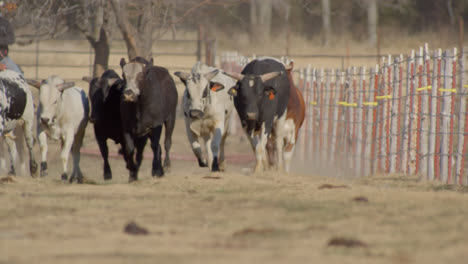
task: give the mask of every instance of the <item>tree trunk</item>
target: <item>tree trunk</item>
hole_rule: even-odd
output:
[[[103,28],[102,29],[101,27],[99,40],[93,43],[94,53],[95,53],[93,71],[93,77],[98,77],[102,75],[108,68],[109,57],[110,53],[110,44],[108,40],[107,34]]]
[[[140,51],[139,56],[140,56],[148,60],[150,60],[152,56],[153,34],[153,29],[155,26],[153,22],[155,15],[155,7],[153,1],[147,1],[142,11],[142,16],[140,16],[138,26],[137,25],[138,34],[137,39],[138,37],[138,50]]]
[[[369,43],[370,45],[375,46],[377,42],[377,37],[378,17],[378,11],[377,0],[367,0],[368,2],[367,10],[368,20],[368,31]]]
[[[250,27],[251,25],[250,38],[251,42],[256,43],[262,43],[269,40],[270,36],[271,29],[272,9],[272,0],[251,0],[250,5]]]
[[[323,27],[322,25],[323,30],[322,35],[322,44],[323,46],[327,46],[329,44],[330,40],[331,33],[330,12],[330,1],[328,0],[322,0],[322,19]]]
[[[122,9],[121,1],[117,0],[109,0],[116,15],[116,22],[121,32],[127,47],[128,57],[130,60],[140,55],[140,52],[137,46],[135,38],[136,34],[136,30],[132,26],[129,21],[128,15],[126,9]]]

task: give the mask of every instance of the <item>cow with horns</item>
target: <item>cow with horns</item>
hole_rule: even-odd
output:
[[[179,77],[186,87],[183,98],[183,108],[187,135],[193,151],[198,161],[199,166],[203,167],[208,166],[211,171],[219,171],[225,169],[224,145],[228,134],[230,117],[233,110],[233,98],[228,94],[228,90],[236,84],[235,80],[225,75],[215,68],[210,67],[198,61],[193,67],[191,73],[181,72],[175,72],[175,75]],[[208,156],[208,163],[202,156],[202,152],[200,142],[200,138],[204,139]]]
[[[277,60],[270,58],[263,58],[254,60],[247,64],[239,75],[239,73],[227,72],[226,74],[231,77],[238,80],[236,86],[230,89],[229,93],[235,96],[234,103],[240,118],[242,126],[249,138],[256,157],[256,164],[254,172],[261,172],[269,167],[266,145],[269,137],[273,135],[275,140],[274,144],[277,151],[276,157],[278,170],[283,170],[283,150],[284,142],[283,137],[289,97],[290,91],[290,82],[287,76],[285,67],[283,63]]]
[[[63,167],[62,180],[68,180],[67,165],[70,151],[72,152],[73,164],[73,170],[70,178],[70,182],[76,179],[77,183],[83,183],[83,175],[79,166],[80,158],[80,151],[85,133],[85,129],[88,122],[89,114],[89,102],[84,90],[78,87],[72,82],[66,82],[58,76],[51,76],[42,82],[34,81],[29,81],[29,84],[39,89],[40,102],[37,117],[37,132],[41,154],[41,176],[47,175],[47,152],[48,150],[47,139],[61,140],[62,146],[60,155]]]
[[[282,134],[284,145],[283,154],[284,168],[286,172],[290,172],[291,162],[293,153],[296,146],[299,130],[303,123],[305,116],[305,103],[301,92],[294,83],[292,72],[294,64],[292,61],[286,66],[287,74],[290,84],[289,98],[287,106],[287,111],[284,129]],[[276,162],[276,150],[275,145],[276,137],[281,135],[274,135],[268,139],[267,150],[268,152],[270,165],[274,165]]]
[[[7,142],[10,155],[11,167],[10,173],[15,175],[15,166],[18,155],[17,149],[15,141],[17,142],[23,139],[15,136],[13,132],[19,128],[20,126],[21,132],[24,136],[29,153],[29,158],[30,162],[29,167],[31,176],[35,175],[37,169],[37,165],[33,153],[34,138],[33,137],[34,109],[32,94],[28,86],[26,81],[22,75],[12,70],[7,69],[7,70],[0,71],[0,137]]]

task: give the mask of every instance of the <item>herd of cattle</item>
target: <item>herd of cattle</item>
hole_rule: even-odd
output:
[[[171,167],[170,152],[172,143],[171,139],[175,124],[178,95],[175,83],[167,69],[153,65],[153,61],[138,57],[128,62],[121,60],[122,78],[113,70],[107,70],[99,78],[83,78],[90,83],[88,96],[84,90],[56,76],[40,81],[28,80],[11,70],[0,71],[0,145],[6,143],[10,156],[10,173],[15,175],[17,159],[22,156],[25,141],[29,154],[29,170],[32,177],[38,172],[33,150],[34,141],[33,126],[35,120],[33,98],[28,84],[39,89],[39,106],[37,112],[37,137],[41,152],[40,175],[47,176],[47,139],[61,141],[62,180],[68,180],[67,165],[70,150],[73,158],[73,169],[69,180],[83,183],[83,175],[79,167],[80,152],[88,120],[94,125],[95,136],[104,162],[104,180],[113,179],[108,159],[107,139],[111,139],[121,146],[120,154],[124,157],[129,174],[129,182],[137,180],[145,146],[149,138],[153,153],[152,176],[163,177],[165,168]],[[256,157],[255,172],[260,172],[272,166],[289,173],[291,160],[299,130],[304,119],[305,109],[303,97],[294,84],[292,76],[293,64],[285,65],[274,58],[259,58],[247,64],[241,73],[225,72],[198,62],[193,67],[191,72],[177,72],[173,73],[185,84],[183,104],[187,137],[200,167],[208,167],[212,171],[223,171],[225,167],[225,142],[228,134],[230,117],[236,109]],[[160,142],[163,125],[165,133],[164,143],[165,157],[163,164]],[[207,155],[206,160],[203,155],[201,138],[205,144]],[[0,161],[0,167],[6,167],[5,156]],[[1,157],[4,151],[0,150]]]

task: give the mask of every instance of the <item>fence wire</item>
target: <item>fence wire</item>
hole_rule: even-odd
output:
[[[297,70],[297,86],[302,91],[306,105],[306,115],[298,145],[298,156],[313,166],[332,166],[343,174],[357,176],[381,173],[395,173],[420,174],[431,180],[438,180],[451,184],[467,184],[468,180],[465,167],[468,156],[468,115],[465,71],[466,49],[458,53],[456,48],[442,52],[440,49],[430,52],[426,44],[416,54],[413,50],[409,56],[386,56],[376,68],[350,67],[345,70],[318,69],[309,67]],[[240,72],[250,59],[236,54],[221,57],[221,67],[226,70]]]

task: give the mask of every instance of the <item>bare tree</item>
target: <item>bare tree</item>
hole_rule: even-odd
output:
[[[377,42],[377,38],[378,18],[378,9],[377,0],[367,0],[367,6],[368,26],[368,33],[369,41],[370,45],[375,46]]]
[[[139,56],[149,59],[152,55],[152,48],[154,40],[160,38],[169,28],[170,12],[169,12],[173,5],[164,1],[154,0],[139,0],[135,1],[115,0],[109,0],[113,10],[116,15],[116,23],[121,32],[126,45],[129,59]]]
[[[256,43],[267,41],[270,37],[271,28],[272,10],[272,0],[251,0],[250,5],[250,38],[251,42]]]
[[[329,44],[331,35],[331,20],[330,15],[331,17],[330,6],[330,0],[322,0],[322,21],[323,25],[322,26],[323,32],[322,45],[326,46],[327,45]]]
[[[109,8],[106,0],[36,0],[22,0],[18,6],[18,10],[14,20],[14,25],[16,29],[26,28],[26,32],[32,33],[18,35],[19,42],[23,44],[29,43],[35,40],[52,39],[63,33],[73,29],[78,29],[87,39],[94,50],[94,63],[93,76],[99,76],[108,68],[108,64],[110,51],[110,34],[111,30],[113,13]]]

